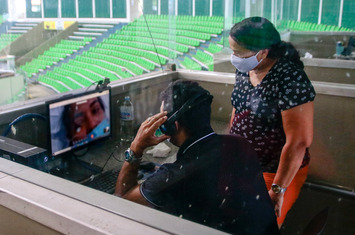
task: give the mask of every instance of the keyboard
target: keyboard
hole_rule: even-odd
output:
[[[88,180],[83,183],[81,183],[85,186],[104,192],[111,194],[113,194],[115,190],[115,186],[117,181],[118,173],[119,175],[119,170],[111,170],[100,173],[101,174],[91,176]],[[144,180],[154,173],[156,168],[157,164],[150,162],[143,162],[140,164],[140,168],[138,172],[137,180]]]
[[[82,184],[88,187],[104,192],[111,194],[113,194],[115,190],[115,187],[117,179],[119,172],[119,170],[110,170],[99,174],[95,176],[94,175],[90,177],[90,179],[83,183]]]

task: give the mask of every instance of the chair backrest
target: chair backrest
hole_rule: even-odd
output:
[[[303,235],[320,235],[323,231],[326,224],[327,219],[329,210],[329,208],[327,207],[325,208],[313,217],[304,230],[302,234]]]

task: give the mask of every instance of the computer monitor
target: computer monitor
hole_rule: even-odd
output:
[[[86,92],[81,94],[48,102],[47,106],[49,118],[50,142],[50,152],[53,157],[69,152],[72,152],[90,144],[91,143],[109,136],[111,135],[111,114],[110,89],[106,89],[101,91]]]

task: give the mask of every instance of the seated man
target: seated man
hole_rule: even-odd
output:
[[[160,210],[225,232],[237,234],[279,234],[272,202],[268,194],[259,164],[254,151],[246,140],[236,135],[217,135],[210,126],[210,121],[212,96],[204,89],[195,82],[187,81],[177,81],[169,86],[162,94],[162,112],[151,117],[142,123],[135,138],[126,154],[126,160],[119,174],[116,186],[115,195],[119,196],[138,203],[156,208]],[[179,147],[176,162],[162,165],[156,173],[139,185],[136,180],[140,161],[145,148],[159,143],[169,138],[174,145]],[[167,135],[155,136],[155,131],[161,126],[161,131]]]

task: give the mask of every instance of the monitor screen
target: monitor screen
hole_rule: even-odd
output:
[[[52,101],[48,104],[50,135],[50,147],[52,156],[56,156],[63,153],[76,149],[97,140],[111,135],[111,124],[110,91],[108,88],[107,90],[85,93],[78,96]]]

